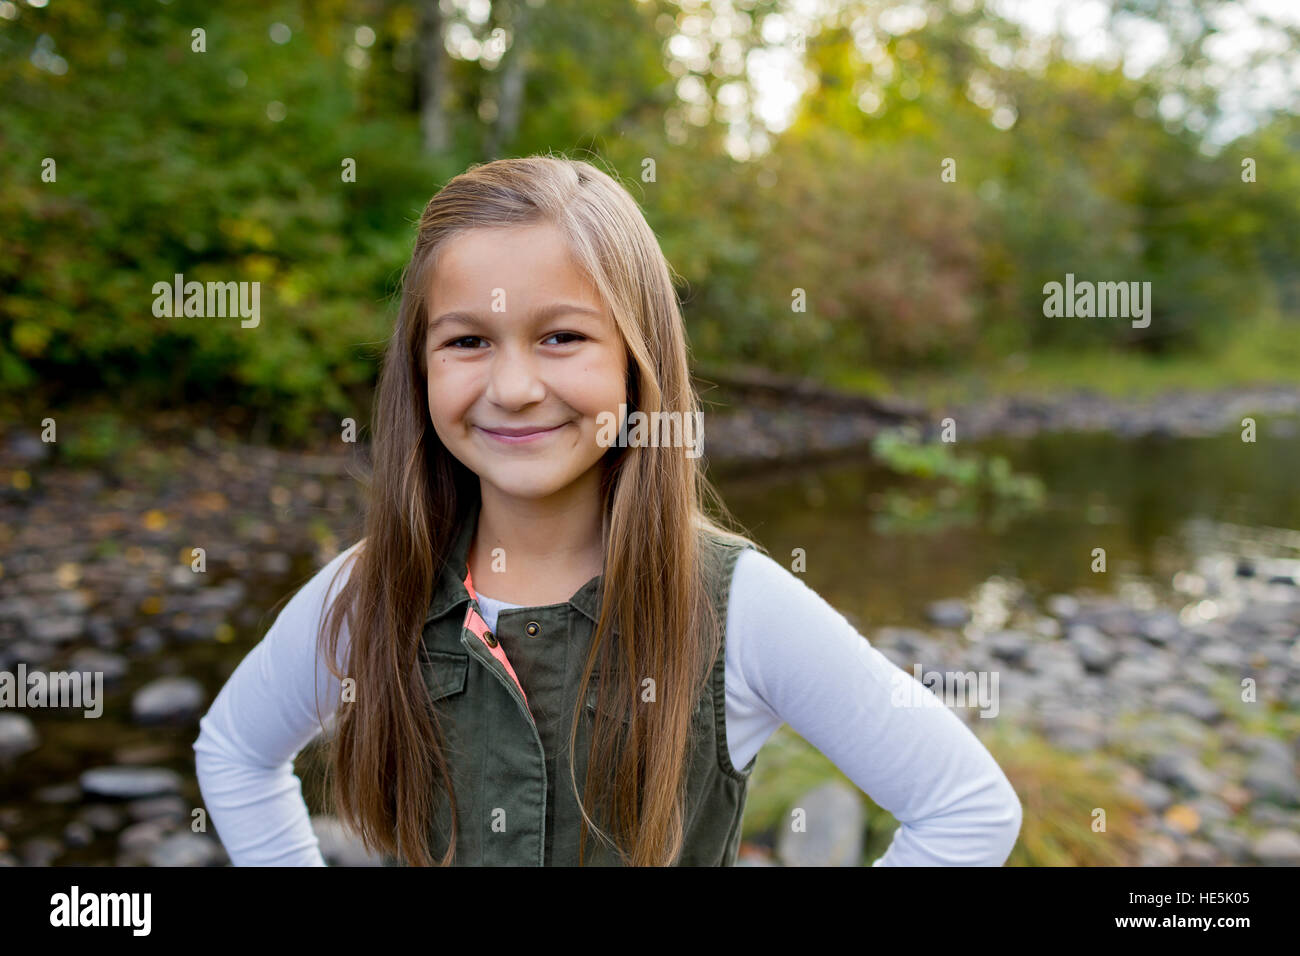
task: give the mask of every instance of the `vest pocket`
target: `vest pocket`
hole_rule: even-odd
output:
[[[424,677],[431,699],[435,700],[464,692],[468,667],[468,654],[462,653],[427,651],[427,664],[423,668]]]

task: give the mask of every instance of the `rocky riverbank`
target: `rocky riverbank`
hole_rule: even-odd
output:
[[[1202,392],[1174,392],[1138,399],[1117,398],[1081,389],[1050,396],[1007,396],[926,409],[918,404],[855,398],[785,380],[762,380],[761,387],[745,379],[723,389],[728,403],[705,415],[705,448],[712,466],[716,460],[722,472],[742,471],[753,465],[815,460],[864,449],[885,429],[907,425],[936,440],[946,419],[952,419],[959,442],[1001,435],[1030,437],[1041,432],[1104,431],[1124,438],[1147,435],[1199,437],[1242,428],[1243,418],[1300,416],[1300,387],[1269,386]],[[1273,425],[1294,434],[1296,423]]]
[[[0,436],[0,671],[83,671],[103,675],[104,716],[90,719],[66,710],[0,708],[0,864],[220,865],[226,858],[212,830],[193,832],[193,813],[201,807],[191,749],[200,716],[233,668],[274,619],[275,605],[359,535],[361,448],[350,444],[308,453],[247,445],[202,426],[176,421],[95,467],[69,465],[31,431],[9,429]],[[1060,597],[1040,611],[1008,598],[1005,618],[990,617],[984,600],[937,604],[933,631],[877,631],[872,639],[904,669],[1000,671],[1002,719],[1036,728],[1064,749],[1111,752],[1151,812],[1143,862],[1287,862],[1296,857],[1295,748],[1271,737],[1230,696],[1245,676],[1256,680],[1259,707],[1297,709],[1298,590],[1280,565],[1243,573],[1235,563],[1186,569],[1187,600],[1208,613],[1203,620],[1186,618],[1182,606],[1159,609],[1129,597]],[[803,411],[755,403],[705,419],[709,465],[747,466],[746,450],[769,462],[851,447],[908,415],[816,403]],[[331,862],[372,863],[328,817],[316,824]],[[1217,413],[1227,424],[1247,406],[1261,412],[1260,396],[1243,394]],[[1211,413],[1187,407],[1168,421],[1208,422]],[[972,413],[958,419],[975,430],[995,427]],[[1295,407],[1276,395],[1271,411]],[[60,421],[61,436],[76,424]]]

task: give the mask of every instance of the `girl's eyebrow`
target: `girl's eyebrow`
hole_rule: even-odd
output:
[[[582,314],[599,318],[603,315],[602,311],[587,306],[570,303],[554,303],[534,310],[529,317],[533,323],[540,323],[562,314]],[[436,332],[437,328],[445,323],[458,321],[466,325],[475,327],[488,324],[478,314],[462,311],[449,311],[432,320],[427,330],[430,335]]]

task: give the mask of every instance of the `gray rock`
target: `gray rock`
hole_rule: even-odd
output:
[[[38,641],[50,644],[60,644],[74,641],[85,632],[85,618],[78,616],[43,616],[27,622],[27,631],[30,637]]]
[[[105,833],[114,832],[121,828],[124,821],[123,814],[117,808],[107,804],[93,804],[83,808],[76,818],[98,832]]]
[[[1171,643],[1181,634],[1181,626],[1176,615],[1167,611],[1157,611],[1142,616],[1139,632],[1142,637],[1154,644],[1162,646]]]
[[[1240,648],[1233,644],[1221,641],[1213,641],[1198,649],[1197,654],[1200,660],[1207,666],[1228,669],[1235,671],[1239,670],[1243,667],[1244,656]]]
[[[215,636],[222,622],[222,618],[209,616],[189,617],[185,620],[173,622],[171,631],[180,640],[191,643],[212,640]]]
[[[124,829],[119,836],[118,843],[120,852],[119,865],[143,865],[148,863],[150,855],[169,833],[174,832],[174,826],[164,821],[153,820],[137,823]]]
[[[1267,832],[1256,839],[1252,845],[1252,854],[1260,864],[1275,866],[1300,866],[1300,835],[1290,830],[1275,829]]]
[[[19,462],[25,464],[39,463],[47,460],[51,453],[51,444],[40,439],[38,435],[22,430],[12,430],[7,439],[7,454]]]
[[[261,571],[266,574],[276,576],[281,576],[288,573],[292,566],[290,556],[282,552],[267,552],[259,555],[257,563]]]
[[[1251,844],[1249,839],[1241,833],[1221,824],[1207,824],[1206,833],[1209,840],[1223,856],[1233,863],[1245,863],[1251,858]]]
[[[1092,711],[1053,708],[1042,711],[1039,718],[1039,726],[1044,735],[1055,745],[1064,750],[1080,753],[1096,752],[1106,744],[1100,715]]]
[[[134,821],[157,820],[164,820],[174,823],[185,823],[190,819],[190,808],[185,800],[179,796],[170,795],[134,800],[128,803],[125,810]]]
[[[958,599],[947,599],[932,602],[928,605],[926,611],[927,617],[935,624],[940,627],[956,629],[962,627],[970,621],[970,613],[965,601]]]
[[[802,810],[803,831],[797,833],[792,826],[783,827],[778,839],[777,856],[785,866],[856,866],[860,864],[863,849],[864,813],[860,797],[856,791],[837,781],[831,781],[804,794],[792,809]]]
[[[1155,705],[1163,710],[1185,714],[1204,723],[1211,724],[1218,722],[1223,718],[1222,709],[1203,691],[1197,688],[1181,684],[1172,684],[1158,689],[1155,698]]]
[[[137,691],[132,700],[132,711],[134,719],[141,723],[185,722],[196,717],[204,702],[205,696],[202,685],[191,677],[176,676],[159,678]]]
[[[368,852],[356,835],[333,816],[321,815],[312,818],[313,829],[318,839],[321,853],[329,866],[382,866],[382,854]]]
[[[116,647],[119,642],[119,637],[109,617],[102,615],[92,615],[87,619],[86,632],[96,646],[102,649],[110,649]]]
[[[87,846],[94,840],[94,830],[84,822],[74,820],[68,823],[63,832],[63,838],[68,847],[79,848]]]
[[[155,653],[165,645],[165,641],[161,633],[154,627],[146,625],[138,628],[131,646],[132,652],[140,656],[145,656]]]
[[[25,841],[19,851],[24,866],[43,867],[48,866],[63,853],[64,848],[60,842],[48,837],[38,836]]]
[[[56,592],[54,596],[54,604],[63,615],[76,615],[79,619],[79,626],[84,632],[85,620],[80,618],[91,607],[93,602],[91,592],[85,589],[76,589]]]
[[[39,736],[33,723],[25,715],[14,713],[0,713],[0,761],[10,761],[37,748],[40,742]]]
[[[1173,795],[1168,787],[1158,781],[1147,778],[1143,778],[1140,782],[1128,786],[1124,789],[1139,800],[1152,812],[1157,814],[1161,813],[1174,803]]]
[[[1182,752],[1168,752],[1156,757],[1150,766],[1150,776],[1164,783],[1196,793],[1212,793],[1217,791],[1221,785],[1219,778],[1190,755]]]
[[[1181,865],[1198,866],[1216,866],[1221,865],[1220,852],[1211,844],[1201,839],[1190,840],[1183,846],[1180,861]]]
[[[1115,641],[1090,625],[1075,625],[1068,630],[1067,638],[1076,653],[1081,664],[1090,672],[1099,673],[1106,673],[1120,657]]]
[[[1068,645],[1058,642],[1035,642],[1030,644],[1024,663],[1031,671],[1054,683],[1069,685],[1083,678],[1083,666],[1073,651]]]
[[[198,867],[222,865],[228,862],[228,857],[220,844],[208,837],[201,834],[188,831],[181,831],[164,837],[144,853],[149,866],[160,867]]]
[[[988,635],[983,642],[992,655],[1013,665],[1021,663],[1026,657],[1030,644],[1026,635],[1020,632],[1009,630],[1004,630]]]
[[[1112,668],[1110,675],[1113,680],[1122,685],[1131,685],[1139,687],[1151,687],[1165,684],[1174,677],[1174,665],[1164,654],[1145,659],[1133,658],[1123,658]]]
[[[81,788],[75,783],[66,783],[46,786],[39,789],[33,795],[38,802],[50,804],[69,804],[77,802],[82,797]]]
[[[83,648],[74,653],[69,663],[69,670],[80,672],[102,673],[105,684],[115,683],[127,675],[130,663],[122,656],[94,648]]]
[[[1178,843],[1166,835],[1153,833],[1141,840],[1139,854],[1139,866],[1148,867],[1166,867],[1175,865],[1181,853]]]
[[[245,597],[246,589],[241,579],[233,576],[221,584],[213,587],[202,588],[196,591],[186,599],[188,609],[198,612],[224,612],[234,609],[242,603]]]
[[[179,774],[169,769],[156,767],[112,766],[87,770],[81,774],[80,785],[86,793],[103,797],[123,799],[132,799],[179,792],[182,782]]]
[[[1252,805],[1250,809],[1250,818],[1253,823],[1267,827],[1286,828],[1290,827],[1294,821],[1293,815],[1284,809],[1271,803],[1258,802]]]
[[[59,651],[54,645],[40,643],[33,640],[21,640],[15,642],[10,646],[8,655],[14,663],[21,662],[29,665],[29,675],[32,665],[39,666],[47,664]]]
[[[1068,621],[1076,617],[1079,613],[1080,608],[1079,601],[1071,595],[1065,594],[1058,594],[1050,596],[1046,603],[1047,610],[1056,618]]]
[[[873,645],[882,650],[889,649],[896,649],[908,656],[919,659],[933,643],[926,633],[917,629],[901,627],[883,627],[875,630],[872,641]]]
[[[1260,798],[1284,806],[1300,806],[1300,787],[1293,768],[1262,757],[1253,762],[1246,771],[1243,781],[1244,786]]]
[[[1262,734],[1253,734],[1242,738],[1241,745],[1249,752],[1264,760],[1294,771],[1296,764],[1296,759],[1292,746],[1279,738]]]
[[[1189,806],[1196,811],[1203,822],[1225,823],[1233,818],[1234,812],[1225,802],[1215,796],[1203,795],[1188,802]]]

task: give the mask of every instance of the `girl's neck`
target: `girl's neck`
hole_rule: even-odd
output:
[[[526,606],[542,606],[567,602],[583,585],[602,572],[603,562],[601,505],[598,484],[586,494],[568,494],[561,500],[520,499],[496,494],[490,489],[483,489],[476,531],[470,547],[469,566],[475,589],[501,601]]]

